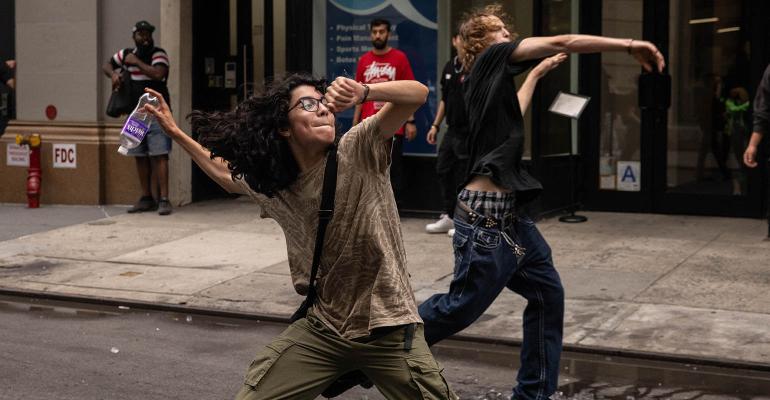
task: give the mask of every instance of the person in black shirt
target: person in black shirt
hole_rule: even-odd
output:
[[[603,51],[627,51],[648,71],[662,71],[665,64],[662,56],[654,45],[644,41],[573,34],[517,40],[506,28],[504,13],[498,4],[468,13],[460,29],[463,44],[460,56],[467,75],[464,82],[464,96],[468,119],[468,172],[459,195],[454,217],[455,231],[453,242],[455,257],[454,276],[447,293],[432,296],[418,308],[425,323],[425,337],[430,345],[458,332],[473,323],[492,303],[506,287],[528,300],[523,316],[523,338],[520,367],[512,399],[547,399],[557,388],[563,330],[564,290],[552,261],[551,250],[531,219],[516,214],[517,208],[535,198],[542,189],[539,182],[522,169],[521,160],[524,147],[523,101],[530,100],[517,91],[513,77],[537,63],[538,59],[560,53],[583,53]]]
[[[465,140],[467,136],[467,121],[462,96],[462,82],[465,75],[459,56],[455,56],[447,62],[440,77],[441,91],[441,97],[433,123],[427,135],[427,140],[429,144],[435,145],[440,124],[446,116],[447,130],[439,147],[436,162],[436,171],[438,175],[441,191],[444,211],[436,222],[426,225],[426,232],[431,233],[446,233],[454,227],[452,221],[457,195],[457,187],[465,172],[465,161],[468,157],[465,148]],[[452,36],[452,45],[456,50],[460,45],[460,38],[459,33]]]
[[[15,90],[15,83],[14,72],[16,64],[15,60],[8,60],[4,62],[0,62],[0,138],[4,133],[5,129],[12,114],[11,110],[12,98],[11,100],[12,91]]]
[[[770,132],[770,65],[768,65],[765,70],[759,86],[755,94],[752,133],[748,144],[743,156],[743,161],[746,166],[750,168],[756,168],[758,164],[757,159],[758,148],[764,136]],[[768,227],[768,237],[770,237],[770,208],[769,206],[767,211]],[[770,185],[767,190],[770,192]],[[770,195],[767,200],[770,202]]]
[[[155,46],[152,36],[155,27],[146,21],[139,21],[134,25],[132,37],[137,47],[122,49],[115,53],[108,62],[103,65],[102,69],[105,75],[111,79],[113,91],[122,84],[131,84],[134,97],[133,102],[137,102],[147,87],[160,93],[167,104],[171,104],[167,84],[169,65],[169,58],[164,49]],[[143,141],[139,146],[129,150],[127,155],[135,158],[136,165],[142,192],[142,196],[127,212],[132,213],[157,210],[159,215],[169,215],[172,209],[168,196],[168,157],[172,144],[171,140],[158,124],[152,124]],[[122,82],[121,71],[124,67],[130,74],[131,78],[130,82]],[[153,194],[157,187],[157,203]]]
[[[770,130],[770,65],[768,65],[764,73],[761,81],[756,93],[754,102],[753,125],[753,131],[751,135],[750,141],[744,153],[743,159],[746,166],[754,168],[758,165],[756,160],[758,147],[764,135],[767,135]]]
[[[440,216],[439,220],[426,226],[426,232],[431,233],[448,233],[453,236],[453,219],[457,201],[458,187],[462,182],[466,172],[468,154],[467,150],[468,128],[468,118],[464,104],[462,87],[466,74],[458,55],[447,62],[442,73],[441,81],[442,95],[433,124],[427,135],[428,143],[435,144],[439,126],[446,116],[448,128],[439,148],[436,167],[441,187],[445,213]],[[526,111],[538,80],[566,59],[566,54],[560,54],[544,60],[534,68],[520,88],[517,95],[520,100],[522,112]],[[459,33],[452,37],[452,44],[459,53],[462,41]]]

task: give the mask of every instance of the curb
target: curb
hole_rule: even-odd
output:
[[[133,309],[139,309],[201,315],[287,324],[291,323],[288,315],[252,313],[183,305],[168,304],[80,295],[73,295],[5,288],[0,287],[0,295],[9,296],[91,304],[105,306],[127,306]],[[747,370],[761,372],[770,372],[770,363],[762,363],[722,358],[671,354],[655,352],[573,344],[563,344],[563,351],[568,352],[652,361],[689,364],[722,368]],[[466,344],[481,344],[520,348],[522,340],[497,337],[465,334],[457,334],[449,338],[453,341]]]

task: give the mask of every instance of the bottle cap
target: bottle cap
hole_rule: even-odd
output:
[[[118,153],[122,155],[127,155],[129,149],[125,148],[124,146],[120,146],[118,149]]]

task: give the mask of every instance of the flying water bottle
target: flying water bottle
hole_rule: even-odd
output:
[[[127,154],[129,149],[137,147],[143,140],[154,120],[154,116],[143,109],[147,103],[156,107],[160,104],[158,98],[148,93],[144,93],[140,98],[136,107],[127,119],[120,133],[120,146],[117,152],[123,155]]]

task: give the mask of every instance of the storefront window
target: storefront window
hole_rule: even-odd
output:
[[[751,130],[750,112],[752,100],[749,95],[749,50],[743,2],[720,0],[714,1],[693,0],[670,2],[670,55],[669,66],[672,78],[672,101],[668,123],[667,188],[669,192],[740,196],[747,193],[746,168],[741,161]]]
[[[623,178],[628,174],[639,175],[641,170],[640,139],[640,129],[641,125],[637,85],[640,69],[638,63],[624,52],[606,52],[601,55],[601,117],[600,150],[600,175],[599,188],[605,190],[640,191],[639,184],[626,184],[626,182],[639,182],[638,175],[632,181]],[[614,1],[604,1],[602,13],[602,32],[604,36],[624,38],[642,38],[643,0],[629,0],[624,2]]]
[[[539,156],[550,156],[577,153],[577,122],[541,109],[539,116],[539,129],[535,134],[539,135]],[[550,0],[542,2],[542,36],[549,36],[579,32],[578,21],[578,0]],[[539,84],[539,92],[543,100],[541,106],[550,104],[560,91],[577,93],[577,55],[572,55],[569,60],[548,74]]]

